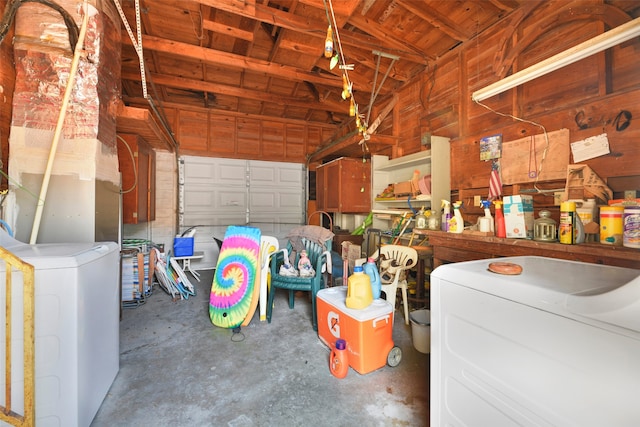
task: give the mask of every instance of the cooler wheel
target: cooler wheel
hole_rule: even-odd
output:
[[[401,361],[402,357],[402,351],[399,347],[395,346],[389,352],[387,359],[387,364],[392,367],[395,367],[399,365]]]

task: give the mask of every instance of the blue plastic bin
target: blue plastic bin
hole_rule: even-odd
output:
[[[193,256],[194,252],[194,237],[175,237],[173,247],[174,256],[177,257],[189,256]]]

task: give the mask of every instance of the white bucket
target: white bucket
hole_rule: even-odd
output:
[[[413,344],[416,350],[422,353],[430,353],[430,310],[424,309],[412,311],[409,315],[412,327],[412,338]]]

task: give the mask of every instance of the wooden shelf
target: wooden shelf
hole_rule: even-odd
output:
[[[514,239],[480,236],[473,234],[457,234],[438,231],[427,231],[429,238],[429,244],[433,247],[434,259],[434,268],[445,263],[466,261],[511,256],[540,256],[631,268],[640,269],[640,251],[636,249],[592,243],[572,245],[542,242],[524,239]]]

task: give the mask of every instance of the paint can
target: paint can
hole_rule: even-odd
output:
[[[623,221],[623,246],[633,248],[640,248],[640,206],[628,206],[624,208]]]
[[[600,243],[609,245],[622,246],[623,242],[623,221],[624,207],[620,206],[602,206],[600,209]]]

